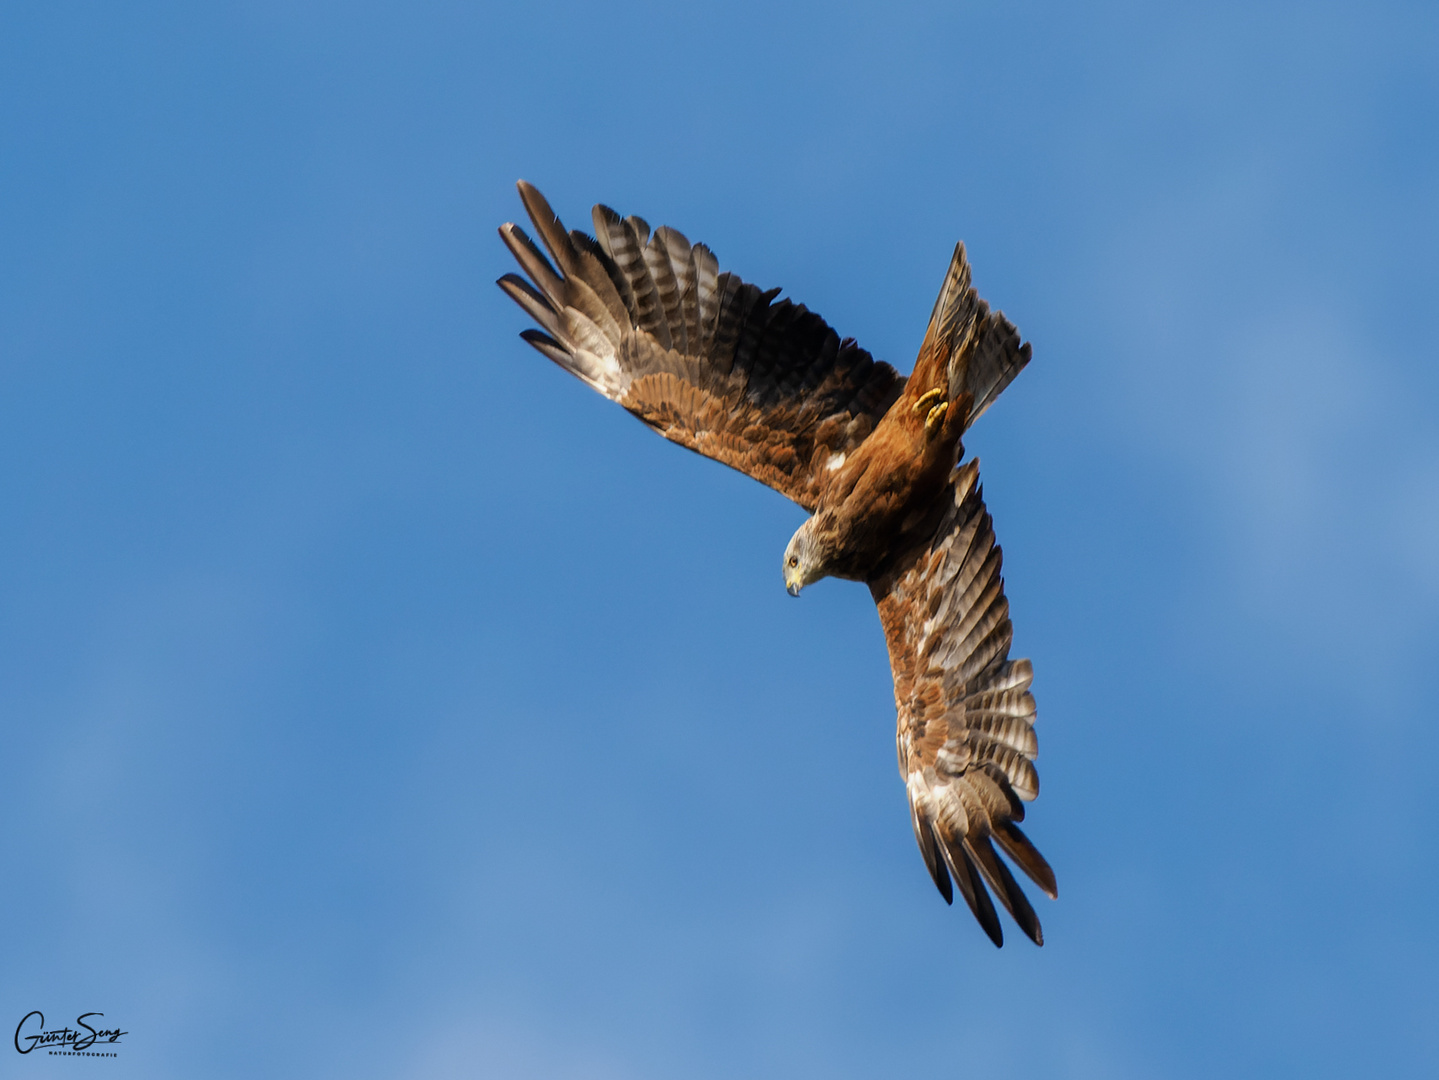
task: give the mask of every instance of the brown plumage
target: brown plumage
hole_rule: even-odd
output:
[[[981,494],[976,460],[959,467],[963,433],[1029,361],[1030,351],[1010,322],[976,296],[962,243],[957,246],[911,375],[906,379],[801,306],[720,271],[713,252],[676,232],[596,206],[593,236],[566,230],[537,190],[520,181],[520,196],[549,258],[513,223],[499,233],[530,280],[508,273],[498,283],[542,328],[521,334],[533,347],[671,440],[738,469],[783,493],[812,513],[785,549],[785,581],[791,594],[825,575],[866,582],[875,598],[889,649],[898,717],[897,747],[915,834],[927,869],[947,902],[956,887],[996,946],[1003,941],[990,890],[1032,940],[1043,943],[1039,920],[994,844],[1050,897],[1057,895],[1054,874],[1017,825],[1038,789],[1030,663],[1007,658],[1012,633],[1000,570],[1001,556]]]

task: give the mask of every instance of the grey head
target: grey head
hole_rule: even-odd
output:
[[[815,518],[811,517],[804,522],[795,533],[786,548],[784,558],[784,573],[786,589],[791,596],[798,597],[803,587],[828,575],[828,571],[824,567],[823,546],[816,537]]]

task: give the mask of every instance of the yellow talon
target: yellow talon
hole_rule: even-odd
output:
[[[933,407],[928,414],[925,423],[926,432],[932,432],[942,421],[949,407],[949,402],[941,402]]]
[[[938,388],[925,392],[913,407],[913,412],[919,413],[930,407],[932,403],[943,396],[943,390]]]

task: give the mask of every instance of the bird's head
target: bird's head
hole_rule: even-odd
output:
[[[814,535],[814,518],[810,518],[796,531],[786,549],[784,557],[784,573],[786,588],[790,595],[798,597],[803,587],[825,576],[827,572],[821,568],[822,559],[819,545]]]

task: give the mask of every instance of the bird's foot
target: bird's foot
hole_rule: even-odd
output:
[[[923,412],[930,407],[934,402],[943,397],[943,390],[939,388],[935,388],[924,393],[916,402],[913,407],[913,412],[917,414]]]
[[[925,420],[925,426],[926,432],[932,434],[935,430],[942,422],[949,407],[949,402],[941,402],[931,408]]]

